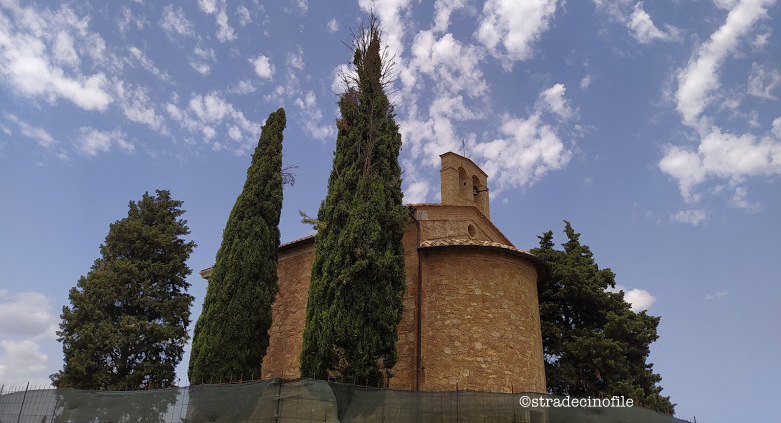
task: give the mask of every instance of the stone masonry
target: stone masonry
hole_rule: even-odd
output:
[[[538,274],[546,268],[541,260],[527,252],[517,249],[489,220],[487,175],[470,160],[454,153],[444,153],[442,157],[441,204],[414,204],[404,235],[406,284],[403,316],[398,328],[398,361],[393,370],[391,388],[434,391],[466,389],[500,392],[546,392],[536,283]],[[272,307],[273,322],[270,331],[270,343],[262,367],[262,378],[280,377],[285,378],[307,377],[300,374],[299,363],[311,268],[314,256],[315,238],[311,236],[279,246],[279,293]],[[205,269],[200,275],[208,279],[212,269]]]

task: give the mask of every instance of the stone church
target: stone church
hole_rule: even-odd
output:
[[[489,193],[486,174],[468,158],[449,152],[441,155],[441,204],[410,204],[411,215],[404,234],[406,285],[403,316],[398,328],[398,358],[390,384],[394,389],[436,391],[466,389],[499,392],[546,392],[537,288],[537,276],[546,269],[543,261],[529,253],[515,247],[490,220]],[[270,343],[262,367],[262,379],[277,377],[290,379],[301,377],[299,366],[311,268],[314,259],[315,239],[313,235],[280,246],[278,260],[279,292],[272,308],[273,322],[270,331]],[[205,269],[200,275],[208,280],[212,269]]]

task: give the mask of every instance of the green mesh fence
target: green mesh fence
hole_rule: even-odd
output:
[[[683,422],[670,416],[637,407],[554,407],[552,401],[558,398],[562,404],[566,398],[536,394],[511,394],[470,391],[426,392],[368,388],[310,379],[285,380],[273,379],[268,381],[221,385],[207,385],[144,391],[89,391],[66,389],[23,390],[0,394],[0,423],[97,422],[168,422],[172,423],[229,422],[390,422],[406,423],[419,422],[516,422],[520,423],[543,422],[617,422],[662,423]],[[520,398],[524,396],[549,400],[549,406],[522,406]]]

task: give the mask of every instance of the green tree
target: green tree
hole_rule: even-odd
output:
[[[550,264],[551,271],[539,281],[538,286],[547,389],[552,394],[591,397],[622,395],[633,398],[637,405],[671,414],[675,408],[668,397],[661,396],[660,375],[653,373],[653,364],[647,362],[650,344],[658,339],[657,328],[660,318],[648,315],[645,311],[638,313],[632,311],[622,292],[610,292],[608,288],[615,288],[615,274],[608,268],[600,269],[594,259],[589,247],[580,243],[578,234],[567,221],[564,231],[568,239],[563,245],[564,251],[554,249],[553,232],[549,231],[540,236],[540,247],[530,251]]]
[[[327,196],[318,213],[318,227],[301,356],[301,371],[303,376],[342,381],[367,383],[373,386],[387,383],[397,359],[396,343],[397,327],[402,315],[402,298],[405,290],[404,257],[402,238],[408,215],[402,204],[401,172],[398,160],[401,142],[392,107],[384,91],[389,61],[381,53],[379,32],[376,20],[372,15],[369,27],[361,29],[355,43],[354,64],[357,78],[346,78],[350,84],[338,102],[342,116],[337,122],[338,131],[336,148]]]
[[[118,390],[173,386],[175,381],[175,367],[182,358],[183,348],[188,338],[187,329],[193,297],[186,292],[189,285],[184,278],[192,272],[185,264],[195,245],[192,241],[186,242],[181,237],[190,234],[186,221],[178,218],[184,213],[180,201],[172,200],[168,191],[158,190],[156,197],[145,193],[139,202],[130,201],[128,216],[110,225],[109,232],[100,250],[101,257],[95,261],[86,277],[82,276],[69,294],[72,307],[64,306],[58,335],[64,351],[64,369],[50,377],[55,386],[85,389],[101,389]]]
[[[286,125],[285,111],[281,108],[269,115],[264,125],[249,168],[243,190],[237,199],[228,219],[209,282],[202,312],[195,326],[188,375],[191,383],[227,381],[260,377],[262,364],[269,342],[268,331],[272,322],[271,306],[278,291],[277,261],[280,238],[279,225],[283,194],[282,149],[283,131]]]

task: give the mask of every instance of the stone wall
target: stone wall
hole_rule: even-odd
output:
[[[300,354],[303,340],[302,336],[305,323],[308,293],[311,275],[311,269],[314,258],[314,236],[280,247],[278,263],[278,272],[279,292],[272,306],[272,325],[269,331],[270,338],[267,353],[263,360],[262,371],[263,379],[278,377],[294,379],[300,377]]]
[[[422,315],[421,330],[422,372],[421,389],[435,391],[461,389],[486,390],[496,392],[545,392],[544,369],[536,284],[537,274],[535,267],[512,252],[490,247],[457,245],[453,246],[421,249],[422,265]]]

